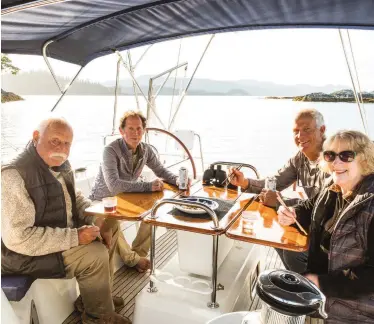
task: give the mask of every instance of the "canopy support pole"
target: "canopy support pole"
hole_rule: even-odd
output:
[[[70,82],[66,85],[64,90],[62,87],[59,83],[52,67],[48,59],[47,54],[47,48],[50,44],[54,42],[53,40],[48,40],[43,46],[42,51],[43,57],[49,70],[51,74],[61,93],[61,94],[58,100],[53,107],[51,111],[52,112],[53,112],[66,93],[68,89],[69,89],[71,85],[76,79],[84,67],[85,66],[80,66],[80,68],[76,74]]]
[[[49,45],[50,44],[54,42],[53,40],[49,40],[51,41],[47,41],[43,46],[42,53],[43,53],[43,57],[50,72],[61,93],[63,93],[63,91],[62,87],[59,83],[52,67],[48,59],[47,54],[47,48]]]
[[[53,112],[66,93],[68,89],[69,89],[71,85],[76,79],[84,67],[85,66],[81,66],[80,68],[74,77],[67,85],[63,91],[61,95],[56,103],[52,109],[51,112]]]
[[[119,76],[121,63],[120,59],[117,60],[116,77],[115,92],[114,109],[112,127],[112,135],[114,135],[115,131],[115,124],[117,113],[118,94],[119,86]]]
[[[144,57],[149,50],[153,45],[154,44],[150,45],[145,49],[145,50],[141,56],[138,60],[134,65],[134,70]]]
[[[185,90],[183,91],[182,96],[178,104],[175,112],[171,121],[168,126],[168,131],[170,131],[175,120],[177,113],[178,115],[179,110],[188,90],[197,71],[213,39],[215,35],[214,33],[210,38],[198,63],[194,70],[192,75],[187,85]]]
[[[154,113],[156,117],[164,129],[166,129],[165,125],[163,123],[157,114],[152,104],[148,99],[142,90],[140,86],[136,80],[134,75],[127,65],[123,58],[121,54],[118,50],[113,51],[117,54],[123,65],[129,73],[133,81],[140,92],[150,107]]]

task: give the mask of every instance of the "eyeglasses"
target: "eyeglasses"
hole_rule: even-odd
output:
[[[332,162],[335,161],[336,157],[338,156],[341,161],[344,162],[351,162],[355,159],[356,155],[356,152],[346,150],[348,151],[343,151],[339,153],[335,153],[334,151],[324,151],[323,154],[324,160],[328,162]]]

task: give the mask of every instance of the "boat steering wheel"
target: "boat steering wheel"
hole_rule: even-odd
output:
[[[150,127],[151,128],[146,128],[146,132],[148,135],[148,132],[159,132],[167,135],[171,137],[177,142],[178,142],[183,149],[186,153],[191,164],[193,173],[193,179],[196,179],[197,175],[196,174],[196,168],[194,160],[190,152],[183,142],[176,136],[172,133],[168,131],[163,129]]]

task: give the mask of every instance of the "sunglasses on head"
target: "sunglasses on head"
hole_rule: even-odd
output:
[[[335,161],[336,157],[338,156],[341,161],[344,162],[351,162],[355,159],[356,155],[357,154],[353,151],[346,150],[348,151],[343,151],[339,153],[337,153],[333,151],[324,151],[323,154],[324,160],[328,162],[332,162]]]

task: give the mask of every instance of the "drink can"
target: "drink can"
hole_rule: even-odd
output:
[[[271,190],[272,191],[276,191],[276,178],[274,177],[267,177],[265,181],[265,189]]]
[[[181,167],[179,171],[179,189],[184,190],[186,190],[188,186],[188,171],[185,167]]]

